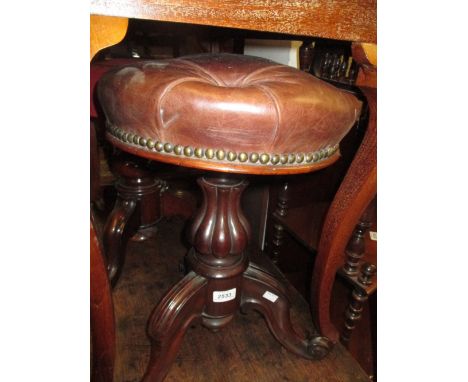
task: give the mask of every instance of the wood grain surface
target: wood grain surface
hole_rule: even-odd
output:
[[[370,43],[352,43],[352,53],[353,57],[358,63],[371,65],[377,67],[377,45]]]
[[[297,35],[312,36],[335,39],[376,43],[377,39],[376,29],[377,7],[377,0],[313,0],[309,1],[259,0],[200,0],[196,1],[182,0],[91,0],[91,13],[93,14],[145,19],[189,23],[284,33]]]
[[[352,54],[353,58],[359,65],[359,70],[358,74],[355,85],[361,87],[377,88],[377,44],[359,43],[352,43]]]
[[[366,374],[357,363],[341,345],[337,344],[328,357],[320,361],[309,361],[296,356],[284,349],[269,332],[262,317],[254,312],[250,312],[246,315],[237,314],[232,323],[215,334],[199,325],[189,328],[180,351],[167,376],[165,382],[186,381],[237,381],[292,381],[303,382],[307,381],[346,382],[368,381]],[[150,345],[146,333],[146,323],[152,309],[162,296],[174,283],[183,277],[179,270],[179,264],[185,255],[186,249],[181,243],[184,224],[182,220],[174,220],[161,223],[159,232],[156,237],[145,242],[133,242],[129,244],[126,263],[119,283],[114,292],[114,301],[117,330],[117,353],[114,380],[130,382],[139,381],[144,372],[149,355]],[[296,328],[304,327],[313,332],[307,302],[290,286],[292,306],[292,318]]]
[[[94,224],[94,219],[91,219],[90,231],[90,308],[92,354],[91,380],[95,382],[107,382],[112,380],[115,355],[115,330],[113,304],[105,263]]]
[[[107,274],[105,261],[96,230],[96,222],[91,213],[90,230],[90,308],[91,330],[91,343],[92,347],[91,356],[92,363],[91,370],[91,380],[97,382],[104,382],[111,381],[114,369],[115,351],[115,330],[114,311],[110,284]],[[107,46],[115,44],[125,36],[129,20],[120,18],[96,16],[91,15],[90,20],[90,62],[97,52]],[[99,156],[94,125],[91,124],[90,148],[91,154],[91,162],[98,169]],[[94,182],[91,186],[91,200],[95,200],[100,194],[96,189],[100,186],[98,178],[94,178]],[[99,177],[99,173],[95,171],[94,176]],[[93,174],[93,167],[90,172]]]
[[[124,38],[127,31],[128,23],[128,19],[117,17],[109,17],[94,15],[90,15],[90,61],[94,57],[97,52],[106,47],[114,45],[121,41]]]

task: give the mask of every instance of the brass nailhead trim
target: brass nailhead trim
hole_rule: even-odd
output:
[[[325,158],[332,156],[339,148],[338,144],[333,146],[326,147],[314,152],[302,153],[277,154],[259,153],[254,152],[250,153],[229,151],[218,149],[209,148],[205,149],[199,147],[195,148],[188,146],[177,145],[167,142],[154,141],[151,139],[142,137],[136,134],[130,133],[126,133],[123,129],[112,127],[107,128],[111,135],[126,143],[138,145],[147,149],[174,155],[180,155],[188,157],[196,156],[194,157],[222,161],[226,160],[233,162],[237,160],[242,163],[249,161],[251,163],[259,163],[263,165],[290,165],[295,163],[300,164],[304,162],[308,163],[317,162]]]
[[[204,153],[203,149],[201,148],[196,148],[195,151],[195,156],[199,158],[202,158]]]
[[[187,146],[184,149],[184,155],[190,157],[193,155],[193,149],[191,147]]]
[[[248,156],[245,152],[241,152],[239,155],[239,160],[240,162],[244,162],[247,161],[248,157]]]
[[[178,145],[174,146],[174,153],[177,155],[181,155],[183,152],[183,147],[181,145]]]
[[[264,153],[260,155],[260,162],[263,164],[265,164],[269,162],[270,158],[270,156],[268,154]]]
[[[226,155],[224,150],[220,149],[221,150],[217,150],[216,155],[217,159],[220,160],[224,160],[225,156]]]
[[[165,143],[163,147],[164,147],[164,151],[168,153],[172,152],[173,148],[173,145],[169,143]]]
[[[258,153],[251,153],[249,157],[250,161],[250,162],[255,163],[258,161],[259,157]]]
[[[213,159],[214,157],[214,150],[210,148],[210,149],[205,150],[205,156],[209,159]]]
[[[157,141],[155,145],[155,149],[160,152],[164,149],[164,146],[162,142]]]
[[[227,159],[230,161],[232,161],[236,160],[237,156],[237,154],[235,152],[229,151],[227,155]]]

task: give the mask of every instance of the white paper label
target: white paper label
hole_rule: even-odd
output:
[[[274,303],[278,298],[278,296],[268,291],[266,291],[263,295],[264,298]]]
[[[236,295],[236,288],[234,288],[229,290],[223,291],[214,291],[213,294],[213,302],[224,302],[229,301],[235,299]]]
[[[376,241],[377,241],[377,232],[369,231],[369,233],[371,240]]]

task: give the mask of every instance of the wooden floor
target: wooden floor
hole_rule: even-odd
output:
[[[356,382],[370,380],[352,356],[338,343],[329,356],[323,361],[310,361],[302,359],[286,351],[270,334],[263,318],[255,312],[250,312],[246,315],[239,314],[230,325],[217,333],[213,333],[198,325],[189,329],[184,339],[183,344],[166,380],[171,382],[190,381],[266,381],[270,382],[281,381],[343,381]],[[117,332],[117,355],[115,373],[115,382],[130,382],[139,381],[144,372],[149,354],[149,342],[146,335],[146,323],[152,309],[166,291],[184,275],[179,268],[187,248],[182,243],[184,221],[179,220],[161,222],[156,238],[143,242],[131,242],[128,247],[126,262],[121,278],[114,291],[114,298]],[[313,332],[307,302],[291,287],[292,315],[294,323]]]

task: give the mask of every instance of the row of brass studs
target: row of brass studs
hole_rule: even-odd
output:
[[[114,127],[110,127],[109,132],[114,136],[124,142],[141,146],[150,150],[154,150],[161,153],[174,154],[178,156],[195,157],[201,159],[205,158],[211,160],[227,161],[232,162],[237,160],[242,163],[248,162],[254,164],[259,163],[265,165],[269,164],[276,165],[280,164],[284,165],[289,164],[313,163],[329,157],[338,150],[339,144],[313,152],[307,153],[286,154],[248,153],[244,152],[238,153],[221,149],[213,149],[193,148],[189,146],[173,145],[172,143],[156,141],[141,137],[135,134],[125,132],[121,129]]]

